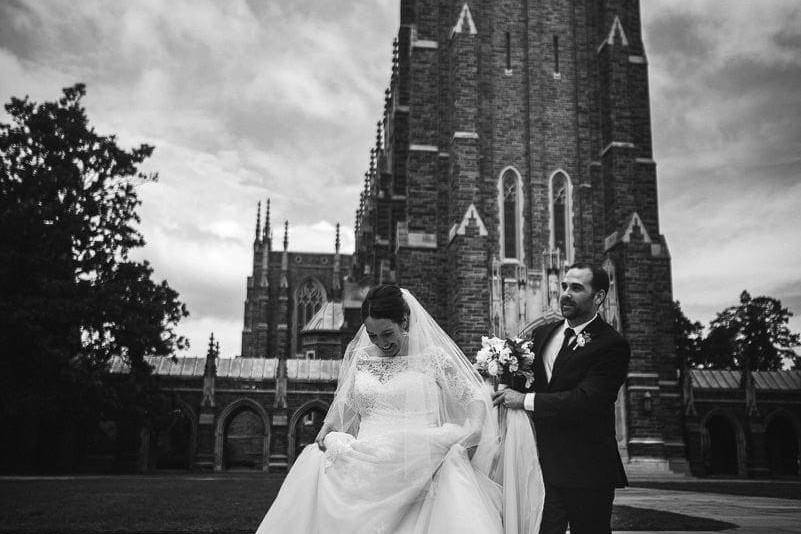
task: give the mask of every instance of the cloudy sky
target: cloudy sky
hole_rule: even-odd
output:
[[[0,0],[0,101],[27,94],[37,101],[57,98],[62,87],[81,81],[89,87],[85,103],[91,120],[100,134],[116,133],[123,147],[145,142],[157,146],[147,168],[160,172],[159,183],[140,185],[142,230],[148,243],[142,253],[188,304],[191,315],[179,329],[194,342],[190,353],[202,355],[209,332],[214,331],[226,356],[239,353],[245,283],[249,265],[257,199],[270,196],[277,241],[280,222],[289,218],[291,250],[332,251],[336,221],[343,222],[343,251],[353,251],[353,218],[388,79],[392,40],[398,25],[399,0],[339,0],[111,1]],[[798,315],[801,309],[801,4],[795,0],[641,0],[643,24],[650,69],[652,117],[662,225],[673,256],[674,293],[690,318],[707,323],[721,309],[736,302],[741,290],[778,297]],[[790,323],[801,331],[801,316]]]

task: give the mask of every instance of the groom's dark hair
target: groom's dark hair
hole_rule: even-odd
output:
[[[578,262],[568,267],[568,271],[572,269],[587,269],[591,271],[592,277],[590,283],[593,292],[597,292],[603,290],[607,295],[609,290],[610,280],[607,271],[598,265],[585,262]]]
[[[370,289],[363,302],[361,308],[361,318],[363,322],[368,316],[377,319],[389,319],[398,324],[402,324],[409,315],[410,311],[409,307],[405,300],[399,287],[394,284],[381,284]]]

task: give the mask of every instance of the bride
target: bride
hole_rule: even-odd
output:
[[[521,453],[519,440],[505,446],[499,434],[497,410],[493,409],[488,389],[462,352],[409,292],[390,285],[380,285],[368,292],[361,309],[363,325],[347,349],[340,372],[337,391],[315,444],[305,447],[286,478],[277,497],[257,530],[257,534],[278,533],[479,533],[483,534],[525,532],[517,528],[519,518],[502,520],[502,513],[524,508],[530,525],[530,504],[520,506],[518,496],[502,489],[503,478],[523,476],[524,481],[532,469],[532,460],[522,461],[523,473],[512,472],[521,466],[510,460],[509,446],[516,447],[514,457]],[[516,491],[520,481],[507,485]],[[536,447],[532,453],[536,465]]]

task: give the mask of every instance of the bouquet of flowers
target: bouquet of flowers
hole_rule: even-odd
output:
[[[514,377],[525,377],[525,387],[529,388],[534,380],[534,356],[531,341],[525,341],[517,337],[504,339],[482,336],[482,348],[478,351],[474,365],[481,375],[495,378],[501,384],[510,385]]]

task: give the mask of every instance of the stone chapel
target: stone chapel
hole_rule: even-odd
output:
[[[154,371],[175,394],[176,420],[167,430],[143,429],[129,453],[141,469],[170,468],[286,470],[304,445],[312,442],[335,391],[339,365],[346,346],[359,326],[359,306],[369,286],[392,281],[411,290],[469,357],[476,353],[482,335],[523,335],[545,321],[558,319],[560,282],[567,266],[578,261],[598,262],[610,273],[611,287],[602,312],[604,319],[624,334],[633,348],[629,373],[616,402],[616,434],[627,472],[717,474],[746,476],[799,475],[801,442],[801,371],[754,374],[749,381],[731,371],[689,371],[680,376],[672,339],[671,257],[659,224],[656,167],[652,151],[647,55],[643,45],[638,0],[400,0],[400,27],[394,45],[390,80],[356,211],[354,255],[340,254],[339,226],[329,254],[290,251],[288,223],[284,222],[282,247],[274,247],[268,199],[263,224],[259,205],[253,247],[252,274],[247,278],[241,356],[222,359],[212,339],[206,358],[152,359]],[[124,363],[116,360],[111,372],[126,373]]]

